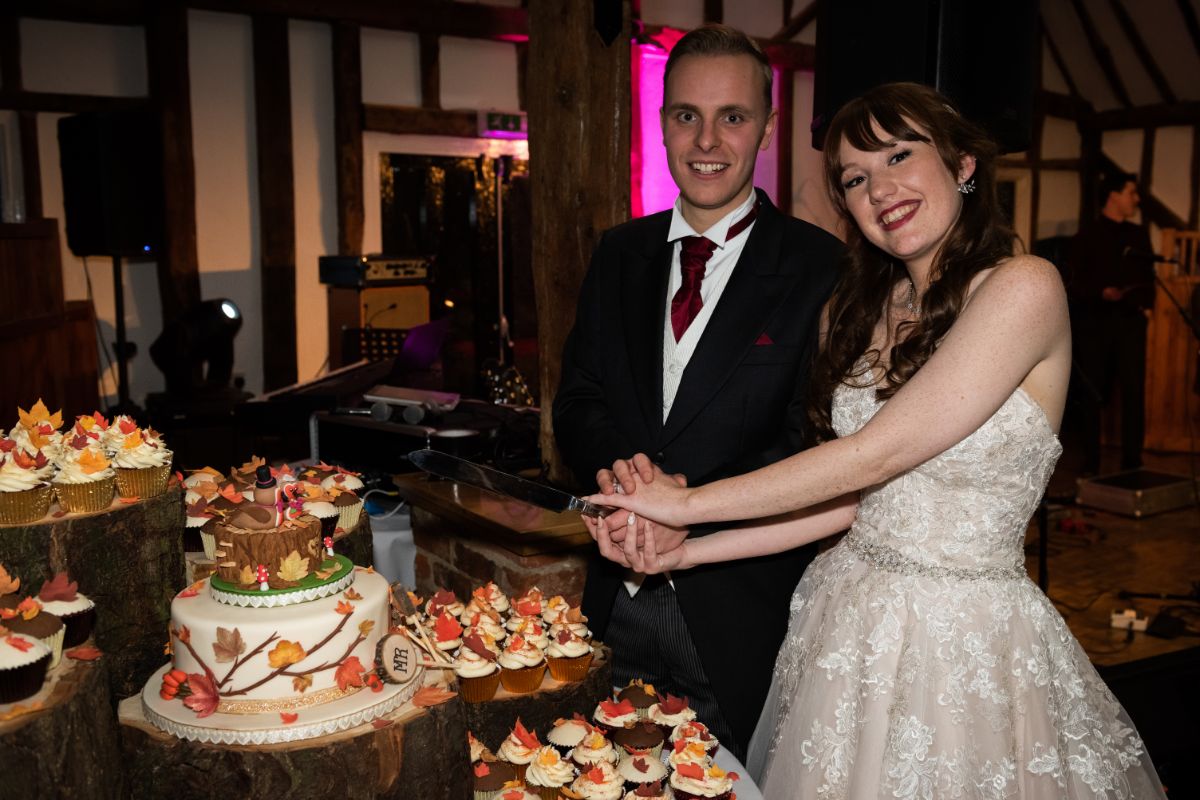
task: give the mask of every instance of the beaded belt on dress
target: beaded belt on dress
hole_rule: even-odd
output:
[[[958,567],[928,564],[914,560],[886,545],[870,542],[851,532],[843,541],[856,555],[880,569],[905,575],[916,576],[938,579],[1007,581],[1027,579],[1027,574],[1023,567],[1009,566],[996,566],[977,568]]]

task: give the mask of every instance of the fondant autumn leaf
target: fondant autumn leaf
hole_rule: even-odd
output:
[[[52,415],[40,397],[27,413],[18,407],[19,422],[22,427],[33,429],[43,422],[47,422],[56,430],[62,427],[63,421],[61,409]]]
[[[234,504],[239,504],[245,501],[243,494],[234,487],[233,484],[225,484],[220,491],[220,495]]]
[[[16,607],[16,613],[26,621],[31,620],[39,614],[42,610],[41,604],[32,597],[25,597]]]
[[[219,695],[213,682],[206,674],[189,674],[188,683],[192,693],[183,700],[184,705],[196,712],[198,718],[204,718],[215,712],[219,704]]]
[[[280,567],[277,573],[278,577],[285,581],[294,582],[300,581],[309,574],[309,559],[301,557],[297,550],[292,550],[280,563]]]
[[[364,668],[357,656],[351,656],[341,663],[335,672],[335,679],[339,689],[345,691],[351,687],[362,687]]]
[[[127,416],[123,416],[118,419],[118,426],[119,430],[122,434],[127,436],[137,430],[138,427],[135,421]]]
[[[704,771],[702,767],[693,763],[684,762],[676,765],[676,771],[685,777],[701,781],[704,777]]]
[[[186,625],[182,625],[177,629],[171,631],[181,642],[186,643],[190,642],[190,631]]]
[[[522,720],[518,716],[513,731],[513,736],[525,747],[531,749],[537,749],[541,744],[535,733],[531,732],[523,726]]]
[[[537,599],[522,599],[515,604],[515,610],[519,616],[535,616],[541,614],[541,602]]]
[[[313,680],[311,674],[305,674],[293,678],[292,686],[294,691],[303,694],[307,689],[311,687]]]
[[[233,661],[246,650],[246,646],[238,628],[230,630],[222,627],[217,627],[217,641],[212,645],[216,661],[221,664]]]
[[[143,445],[144,441],[139,430],[136,430],[125,438],[122,445],[123,449],[130,450],[135,449]]]
[[[283,724],[291,724],[297,721],[299,716],[298,713],[279,712],[280,717]]]
[[[629,700],[623,700],[616,702],[609,700],[602,700],[599,704],[604,713],[611,718],[634,714],[635,710],[632,704]]]
[[[10,635],[5,638],[5,642],[19,651],[26,652],[33,647],[31,642],[17,635]]]
[[[108,468],[110,463],[103,453],[96,449],[92,448],[88,448],[81,453],[77,463],[83,472],[90,475],[100,472]]]
[[[355,607],[347,601],[339,601],[335,608],[336,613],[344,615],[349,615],[353,613]]]
[[[368,619],[359,623],[358,628],[359,632],[364,638],[368,636],[376,623],[372,620]]]
[[[429,685],[422,688],[415,693],[411,701],[415,706],[423,708],[443,704],[454,698],[457,694],[440,687]]]
[[[362,595],[356,591],[352,586],[344,592],[344,597],[348,600],[356,601],[358,600],[362,600]]]
[[[487,645],[486,641],[477,633],[471,633],[464,639],[463,643],[466,648],[488,661],[496,661],[498,657]]]
[[[437,619],[435,623],[435,634],[438,641],[443,642],[453,641],[461,636],[463,630],[461,626],[452,616],[447,613],[442,613]]]
[[[667,692],[665,699],[659,694],[658,701],[660,711],[669,715],[676,715],[688,709],[689,705],[689,701],[685,698],[677,697]]]
[[[305,658],[306,654],[300,643],[282,640],[268,653],[268,661],[270,666],[277,669],[297,663]]]
[[[605,783],[606,777],[603,769],[598,767],[594,767],[586,773],[588,780],[595,784],[601,784]]]
[[[0,565],[0,596],[16,593],[19,589],[21,583],[20,579],[11,577],[3,565]]]
[[[102,651],[93,646],[84,645],[64,651],[65,656],[74,660],[85,661],[92,661],[97,659],[102,655]]]
[[[239,584],[244,586],[257,583],[254,570],[248,565],[243,565],[239,577]]]

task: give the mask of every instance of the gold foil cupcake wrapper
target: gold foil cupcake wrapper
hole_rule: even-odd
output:
[[[500,670],[498,669],[489,675],[458,679],[460,696],[468,703],[480,703],[492,700],[498,688],[500,680]]]
[[[114,497],[114,478],[108,477],[100,480],[83,483],[55,483],[54,487],[59,503],[65,511],[76,513],[88,513],[106,510],[112,505]]]
[[[203,549],[206,559],[211,560],[215,560],[215,554],[216,542],[215,535],[201,530],[200,536]]]
[[[360,500],[357,504],[339,509],[338,526],[342,528],[347,534],[352,532],[358,525],[363,507],[364,503]]]
[[[117,488],[120,496],[124,498],[130,498],[135,497],[143,499],[158,496],[165,491],[170,472],[170,463],[161,466],[141,468],[115,468]]]
[[[507,691],[516,694],[521,694],[534,692],[540,687],[545,671],[545,663],[532,667],[527,667],[517,670],[501,669],[501,683]]]
[[[550,674],[556,680],[562,682],[579,682],[585,680],[593,658],[593,653],[588,653],[582,656],[574,657],[558,657],[548,656],[547,658]]]
[[[25,524],[39,521],[48,515],[52,494],[52,488],[48,483],[38,487],[18,492],[0,492],[0,524]]]
[[[63,642],[65,634],[65,625],[51,636],[40,640],[51,649],[51,657],[49,669],[53,669],[60,662],[63,650]]]

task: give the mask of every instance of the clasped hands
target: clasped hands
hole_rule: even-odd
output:
[[[675,526],[653,521],[653,517],[669,520],[687,493],[687,479],[683,474],[667,475],[644,454],[638,453],[631,458],[616,461],[611,469],[599,469],[595,480],[601,492],[588,498],[594,503],[616,507],[629,513],[614,512],[601,519],[583,517],[584,521],[602,556],[641,574],[652,574],[688,568],[691,564],[687,556],[686,540],[689,532],[685,525]]]

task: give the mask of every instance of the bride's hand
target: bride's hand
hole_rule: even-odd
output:
[[[647,483],[635,476],[636,490],[631,494],[596,494],[585,499],[599,505],[605,505],[633,512],[639,517],[647,517],[670,527],[682,529],[695,520],[687,519],[687,503],[694,490],[681,486],[675,480],[657,480]]]
[[[631,569],[644,574],[653,574],[686,569],[692,566],[688,557],[686,539],[676,536],[677,531],[663,527],[649,520],[643,520],[638,537],[642,546],[636,550],[635,556],[631,559]],[[686,530],[682,533],[686,538]]]

